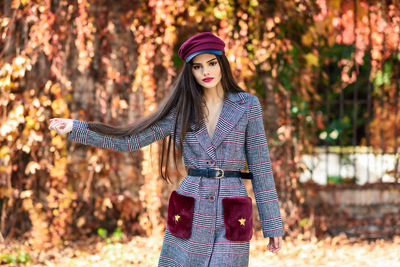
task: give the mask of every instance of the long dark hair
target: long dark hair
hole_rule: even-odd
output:
[[[160,164],[161,176],[166,182],[171,182],[168,172],[171,148],[171,139],[172,141],[175,168],[178,170],[176,162],[177,158],[176,147],[176,140],[177,124],[179,120],[181,124],[180,128],[178,153],[181,157],[183,147],[182,143],[189,128],[190,124],[195,123],[196,127],[200,126],[199,124],[204,117],[203,108],[204,104],[203,95],[203,89],[196,81],[192,73],[193,59],[186,63],[178,76],[168,97],[162,102],[157,110],[152,114],[136,122],[123,126],[113,126],[99,122],[88,122],[88,127],[90,130],[100,134],[112,136],[124,136],[136,134],[146,129],[159,120],[164,118],[174,107],[176,111],[175,125],[172,135],[163,139],[162,148],[160,155]],[[224,93],[224,101],[228,93],[245,92],[235,81],[233,77],[229,62],[225,55],[216,55],[221,68],[221,82]]]

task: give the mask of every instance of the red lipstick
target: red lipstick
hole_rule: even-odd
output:
[[[207,78],[201,79],[205,82],[209,82],[213,80],[215,78],[209,77],[205,77]]]

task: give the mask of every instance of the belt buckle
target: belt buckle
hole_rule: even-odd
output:
[[[222,175],[218,176],[215,176],[216,179],[220,179],[220,178],[224,177],[224,170],[223,170],[219,168],[216,168],[214,169],[220,172],[218,173]]]

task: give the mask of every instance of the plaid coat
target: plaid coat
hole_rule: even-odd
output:
[[[221,179],[207,178],[187,175],[171,197],[168,209],[168,220],[158,266],[248,266],[249,243],[252,233],[251,202],[241,178],[225,177]],[[225,101],[212,138],[209,135],[204,120],[198,130],[191,124],[192,131],[186,134],[183,145],[184,164],[191,168],[220,168],[224,170],[240,170],[244,168],[247,159],[248,166],[255,179],[251,180],[264,238],[284,235],[277,197],[263,122],[261,105],[257,97],[246,92],[229,93]],[[73,120],[73,129],[68,135],[68,139],[85,144],[125,152],[131,151],[148,145],[171,134],[173,130],[174,112],[171,111],[169,115],[138,134],[125,137],[112,137],[100,135],[87,129],[87,122]],[[178,225],[184,221],[183,227]],[[228,202],[235,199],[239,201]]]

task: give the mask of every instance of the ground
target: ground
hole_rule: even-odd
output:
[[[273,254],[267,251],[267,241],[259,235],[255,235],[251,241],[250,260],[249,266],[287,266],[291,267],[312,266],[358,266],[391,267],[400,266],[400,237],[395,237],[391,240],[364,241],[342,237],[326,238],[322,240],[313,239],[306,241],[298,239],[294,240],[284,240],[282,250],[277,254]],[[161,247],[162,236],[143,237],[135,236],[120,242],[106,242],[98,237],[89,238],[83,241],[67,243],[66,247],[62,249],[55,249],[45,252],[32,249],[28,241],[10,241],[0,244],[0,255],[15,253],[15,249],[28,252],[33,260],[25,266],[128,266],[157,266],[158,258]]]

